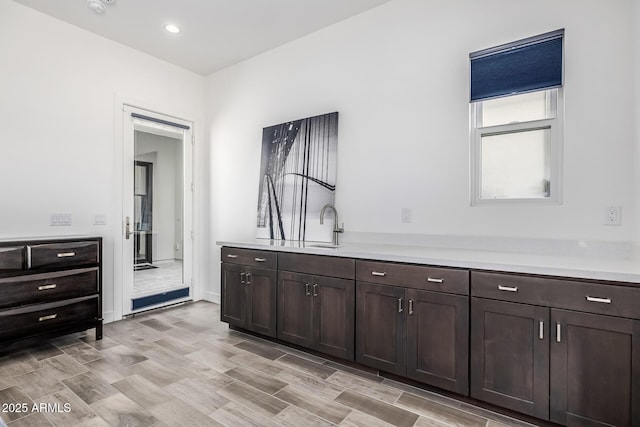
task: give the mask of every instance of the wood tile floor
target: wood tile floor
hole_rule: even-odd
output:
[[[219,306],[211,303],[197,302],[153,312],[130,319],[105,325],[105,338],[95,342],[93,330],[58,338],[0,358],[0,415],[10,427],[43,426],[295,426],[395,426],[438,427],[448,426],[521,427],[531,425],[432,393],[351,368],[283,346],[229,330],[226,324],[219,322]]]

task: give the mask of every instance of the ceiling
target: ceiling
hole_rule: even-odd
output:
[[[86,0],[13,0],[19,3],[59,19],[202,75],[209,74],[387,2],[391,0],[113,0],[112,4],[106,4],[104,14],[97,14],[90,10]],[[177,24],[182,30],[179,34],[169,34],[163,27],[169,23]],[[102,0],[107,3],[111,0]]]

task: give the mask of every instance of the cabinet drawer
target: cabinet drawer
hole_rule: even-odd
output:
[[[473,296],[538,305],[585,312],[631,318],[640,319],[640,288],[619,286],[612,284],[584,282],[559,278],[522,276],[502,273],[472,272],[471,279],[471,292]]]
[[[0,271],[23,270],[26,266],[26,246],[16,246],[12,247],[0,247]]]
[[[97,265],[99,261],[99,245],[97,241],[83,241],[79,242],[57,243],[28,246],[30,257],[30,269],[54,267],[57,268],[73,266],[90,265]]]
[[[279,270],[303,273],[308,274],[334,277],[348,279],[354,279],[355,275],[355,260],[351,258],[334,257],[330,256],[289,253],[280,253],[278,263]]]
[[[469,272],[466,270],[462,270],[424,266],[370,261],[362,261],[358,260],[356,263],[356,277],[358,281],[394,285],[400,285],[411,288],[467,295],[469,294]]]
[[[262,268],[275,269],[277,264],[277,252],[235,248],[227,247],[223,247],[221,250],[221,261],[227,263],[261,267]]]
[[[85,269],[38,274],[0,279],[0,308],[52,301],[98,293],[98,267]]]
[[[99,297],[95,295],[50,303],[29,305],[19,308],[0,311],[0,339],[7,339],[52,331],[76,323],[98,319],[98,305]]]

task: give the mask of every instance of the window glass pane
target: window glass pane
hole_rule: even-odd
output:
[[[481,199],[501,199],[544,198],[549,197],[550,166],[549,129],[538,129],[536,130],[481,136],[481,184],[480,195]]]
[[[547,95],[550,91],[540,91],[535,92],[482,101],[482,117],[480,121],[480,126],[483,127],[499,125],[517,122],[523,122],[550,118],[550,113],[547,100]]]

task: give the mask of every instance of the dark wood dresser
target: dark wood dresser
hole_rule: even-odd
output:
[[[102,339],[102,237],[69,237],[26,240],[0,241],[0,353],[9,351],[29,340],[33,341],[43,338],[96,328],[96,339]]]

